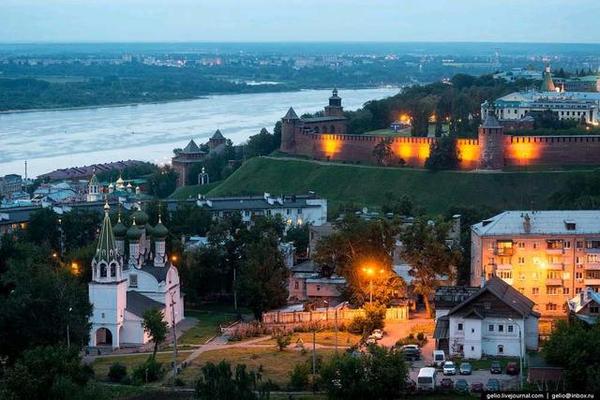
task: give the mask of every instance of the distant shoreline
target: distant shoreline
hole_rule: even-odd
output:
[[[113,108],[135,106],[151,104],[162,104],[176,102],[192,101],[202,99],[207,99],[211,96],[227,96],[232,95],[257,94],[291,92],[296,92],[306,90],[327,90],[330,88],[303,88],[301,89],[293,89],[282,91],[276,91],[236,93],[213,93],[201,96],[177,99],[162,100],[143,102],[119,103],[100,105],[61,107],[57,107],[22,109],[0,111],[0,115],[27,113],[42,112],[65,111],[89,110],[103,108]],[[365,90],[382,88],[388,86],[375,86],[373,87],[357,87],[341,88],[348,90]],[[399,89],[403,86],[400,85],[395,87]]]

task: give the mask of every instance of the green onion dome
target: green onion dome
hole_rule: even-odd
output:
[[[136,220],[134,217],[133,221],[133,225],[127,230],[127,235],[128,239],[133,240],[139,240],[142,234],[142,232],[136,224]]]
[[[157,239],[165,239],[167,236],[169,232],[167,228],[163,225],[160,219],[159,220],[158,224],[154,227],[153,232],[153,237]]]
[[[147,222],[145,226],[146,236],[147,238],[151,236],[154,228],[148,223]]]
[[[138,226],[143,226],[147,223],[148,223],[149,218],[147,214],[143,211],[141,210],[137,210],[131,216]]]
[[[120,218],[119,218],[117,223],[113,228],[113,232],[116,238],[124,238],[127,234],[127,229],[123,223],[122,223]]]

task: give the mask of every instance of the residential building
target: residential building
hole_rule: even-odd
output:
[[[600,319],[600,294],[588,288],[581,292],[570,300],[568,301],[569,315],[570,319],[578,319],[590,324],[596,324]]]
[[[300,302],[315,301],[318,303],[322,303],[326,302],[330,305],[337,305],[340,301],[341,295],[346,285],[346,280],[342,277],[334,275],[327,277],[321,276],[318,268],[312,260],[309,260],[291,267],[288,287],[289,293],[289,302],[294,303]]]
[[[313,191],[303,195],[286,195],[274,196],[269,193],[265,193],[261,196],[210,197],[199,195],[196,205],[210,211],[214,217],[222,217],[234,213],[241,213],[243,221],[247,223],[251,222],[253,216],[274,216],[279,215],[289,225],[300,225],[309,223],[315,226],[321,226],[327,222],[327,200],[318,196]]]
[[[436,321],[440,318],[448,314],[450,310],[474,295],[480,290],[480,287],[460,286],[441,286],[436,289],[434,296],[435,316]]]
[[[507,356],[518,357],[526,354],[526,350],[538,350],[538,324],[539,314],[533,311],[534,302],[519,292],[501,279],[494,276],[485,282],[483,287],[474,294],[450,310],[448,314],[437,319],[434,334],[436,341],[436,348],[443,350],[451,357],[458,356],[468,359],[479,359],[485,356]]]
[[[536,303],[536,311],[549,318],[567,317],[567,301],[587,288],[597,291],[600,289],[600,210],[565,211],[506,211],[472,226],[471,231],[471,273],[470,282],[472,286],[480,286],[484,280],[496,276],[513,286]]]
[[[23,181],[21,175],[13,174],[9,174],[2,177],[0,177],[0,197],[5,197],[9,198],[15,193],[21,193],[23,186]]]

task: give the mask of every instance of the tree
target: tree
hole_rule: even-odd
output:
[[[245,154],[247,158],[264,155],[268,155],[279,147],[276,142],[275,136],[267,131],[265,128],[262,128],[259,134],[254,135],[249,138],[247,143],[245,146]]]
[[[175,191],[177,183],[177,173],[169,166],[164,166],[159,168],[159,170],[153,173],[148,179],[149,189],[149,193],[160,198],[165,198]]]
[[[460,161],[457,153],[456,142],[453,137],[441,137],[431,144],[429,157],[425,160],[425,167],[430,170],[436,171],[443,170],[450,170],[457,169]]]
[[[340,399],[356,400],[369,398],[376,399],[390,399],[404,398],[406,394],[406,383],[408,375],[408,370],[402,352],[396,349],[388,349],[374,345],[369,347],[367,353],[352,354],[346,353],[335,356],[328,361],[324,362],[320,369],[320,379],[327,393],[329,399],[335,400]]]
[[[309,235],[310,223],[300,225],[294,225],[288,229],[285,235],[285,240],[289,242],[293,242],[296,250],[296,257],[303,258],[308,256],[309,239]]]
[[[43,208],[30,213],[30,220],[26,232],[26,239],[30,242],[39,245],[44,245],[56,250],[59,246],[58,215],[50,208]]]
[[[559,321],[543,348],[543,354],[548,362],[564,368],[565,372],[567,390],[584,390],[592,392],[600,390],[600,382],[597,375],[600,370],[600,324],[589,326],[580,321],[574,321],[570,324],[565,321]]]
[[[247,370],[246,365],[242,364],[237,364],[233,373],[229,362],[223,361],[216,365],[211,362],[206,363],[201,369],[201,375],[195,385],[195,397],[200,400],[250,400],[269,399],[269,394],[265,386],[261,385],[261,375],[256,372]]]
[[[291,333],[287,332],[278,332],[273,336],[275,337],[277,349],[280,351],[282,351],[290,345],[292,336]]]
[[[430,220],[423,217],[418,217],[413,224],[406,227],[400,233],[401,246],[400,257],[411,266],[414,279],[413,283],[416,293],[422,295],[427,314],[431,316],[430,298],[438,284],[439,276],[446,276],[452,279],[455,275],[456,266],[460,263],[462,257],[459,249],[453,244],[448,244],[448,232],[450,227],[448,223],[440,219]]]
[[[242,301],[251,309],[255,317],[260,320],[264,311],[282,306],[286,303],[288,295],[287,282],[289,271],[284,265],[282,256],[279,250],[277,236],[267,233],[254,242],[248,244],[245,250],[239,277],[239,290]]]
[[[168,330],[168,325],[166,321],[164,321],[164,314],[161,310],[155,309],[150,309],[145,311],[143,315],[142,328],[147,332],[154,344],[152,359],[155,359],[158,347],[161,343],[165,341]]]
[[[392,138],[387,138],[382,140],[375,146],[373,150],[373,154],[375,157],[379,165],[387,166],[393,154],[392,147]]]
[[[96,240],[96,232],[101,223],[102,218],[102,214],[96,211],[77,208],[75,208],[71,211],[64,214],[61,218],[61,225],[63,232],[65,247],[67,251],[70,250],[88,245]]]
[[[13,366],[7,369],[0,380],[0,398],[4,399],[57,400],[74,399],[78,398],[93,373],[90,369],[82,366],[78,349],[74,347],[70,349],[59,346],[44,346],[26,350]]]
[[[370,298],[370,282],[373,281],[373,301],[387,304],[391,300],[395,293],[401,289],[403,285],[402,280],[392,271],[392,257],[395,247],[395,236],[398,231],[398,227],[387,221],[382,220],[374,221],[366,221],[353,215],[349,215],[340,221],[335,223],[336,232],[318,242],[313,259],[319,267],[322,274],[328,277],[334,273],[345,278],[347,283],[344,297],[352,303],[357,305],[361,305]],[[372,271],[372,275],[367,275],[365,269]]]
[[[89,302],[86,288],[67,269],[39,263],[34,253],[30,259],[12,259],[8,270],[1,278],[2,285],[8,288],[7,293],[0,300],[0,354],[14,361],[24,350],[39,346],[66,344],[67,330],[74,347],[78,348],[88,343],[89,323],[92,307]]]

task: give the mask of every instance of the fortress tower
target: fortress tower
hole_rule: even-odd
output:
[[[343,113],[342,100],[338,95],[337,88],[333,88],[332,95],[329,99],[329,105],[325,107],[325,117],[344,117]]]
[[[478,135],[478,141],[480,149],[480,163],[479,168],[489,170],[501,170],[504,166],[504,131],[502,126],[497,119],[491,107],[487,112],[487,116],[482,124],[479,128]]]
[[[295,136],[297,131],[301,125],[301,121],[292,107],[291,106],[286,114],[282,119],[281,144],[281,151],[288,153],[295,153]]]

